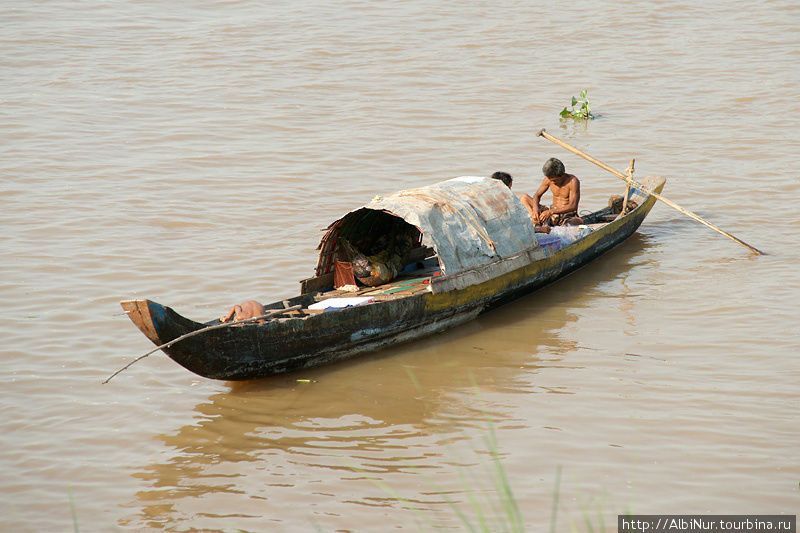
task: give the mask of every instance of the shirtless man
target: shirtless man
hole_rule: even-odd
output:
[[[220,318],[220,323],[225,323],[231,321],[231,320],[236,321],[263,316],[266,312],[263,305],[253,300],[248,300],[232,307],[226,315]]]
[[[578,216],[577,211],[580,198],[580,182],[574,175],[566,174],[564,164],[556,158],[549,158],[543,167],[544,179],[533,197],[525,194],[520,198],[529,213],[535,224],[543,224],[549,226],[555,226],[569,224],[579,224],[583,222]],[[553,196],[552,206],[548,207],[541,205],[541,198],[549,189]]]
[[[513,179],[511,175],[505,172],[499,171],[492,174],[491,178],[498,180],[504,183],[509,189],[512,187]],[[536,233],[550,233],[550,227],[545,225],[545,226],[539,224],[534,220],[534,228]],[[527,205],[525,204],[524,197],[528,197],[530,200],[530,196],[524,194],[520,199],[527,208]]]

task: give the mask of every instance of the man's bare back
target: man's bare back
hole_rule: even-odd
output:
[[[576,223],[583,223],[577,214],[580,197],[580,183],[576,176],[565,172],[563,164],[556,158],[552,158],[545,163],[543,170],[545,177],[533,197],[526,194],[521,197],[521,201],[528,211],[535,224],[545,224],[551,226]],[[541,205],[541,198],[549,190],[553,194],[552,206]]]
[[[248,300],[232,307],[226,315],[220,318],[220,322],[225,323],[231,321],[236,321],[263,316],[266,312],[263,305],[253,300]]]

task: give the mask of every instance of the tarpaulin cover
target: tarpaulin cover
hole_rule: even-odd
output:
[[[428,186],[401,191],[387,196],[377,197],[361,209],[352,212],[331,225],[320,246],[322,250],[316,275],[324,274],[326,243],[335,243],[338,233],[352,220],[363,217],[364,210],[379,211],[399,217],[420,230],[422,234],[421,244],[431,247],[436,251],[443,273],[450,275],[474,268],[502,258],[507,258],[536,247],[537,241],[531,218],[521,202],[506,185],[495,179],[468,176],[455,178]]]

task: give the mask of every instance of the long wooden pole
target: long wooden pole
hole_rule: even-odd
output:
[[[733,235],[721,229],[690,211],[687,210],[670,200],[653,191],[649,190],[623,173],[618,171],[572,146],[552,136],[542,129],[537,134],[576,154],[604,169],[637,188],[663,202],[682,213],[747,248],[757,255],[765,255],[763,252],[739,239]]]
[[[111,379],[137,362],[161,349],[168,347],[178,342],[190,337],[213,330],[219,329],[236,325],[255,322],[282,314],[287,312],[301,309],[303,306],[298,304],[293,306],[282,309],[274,310],[264,315],[232,322],[223,323],[217,324],[196,330],[178,337],[168,342],[158,346],[149,352],[136,358],[115,372],[101,383],[106,385]]]

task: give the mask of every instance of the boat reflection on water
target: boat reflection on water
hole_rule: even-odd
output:
[[[578,320],[576,312],[593,305],[592,300],[604,297],[595,288],[601,283],[617,278],[638,261],[647,240],[637,235],[624,246],[567,279],[447,333],[332,366],[257,381],[229,383],[231,390],[214,395],[196,407],[195,421],[170,434],[161,435],[166,459],[142,467],[133,475],[147,484],[133,504],[140,512],[119,522],[122,527],[145,527],[174,530],[264,530],[272,525],[277,530],[379,529],[390,515],[396,524],[399,509],[410,505],[397,500],[386,490],[387,486],[421,509],[447,511],[446,498],[460,500],[465,488],[457,469],[477,467],[483,473],[491,462],[483,442],[490,427],[537,425],[535,421],[516,419],[507,406],[510,395],[550,392],[570,395],[571,391],[535,378],[544,369],[555,366],[569,369],[569,353],[581,348],[573,341],[562,339],[558,332]]]

